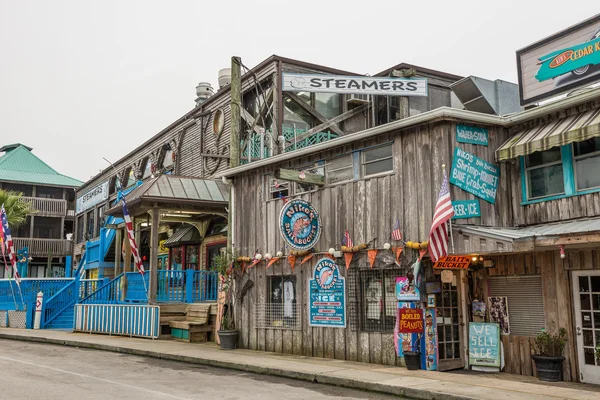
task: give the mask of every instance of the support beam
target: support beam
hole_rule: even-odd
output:
[[[314,108],[301,99],[294,93],[290,92],[286,92],[286,95],[298,104],[303,109],[314,117],[323,124],[324,124],[332,120],[324,116],[320,113]],[[346,135],[337,125],[337,122],[331,122],[329,127],[332,131],[340,136]]]
[[[328,128],[332,125],[350,118],[368,109],[370,105],[369,104],[365,104],[348,111],[333,118],[324,123],[317,126],[297,136],[295,140],[300,141],[314,134],[322,131]]]
[[[124,232],[120,229],[116,229],[115,242],[115,258],[114,273],[115,277],[119,275],[121,272],[122,267],[121,260],[122,241],[123,237],[122,232]]]
[[[151,230],[150,251],[151,249],[150,259],[149,300],[149,304],[156,304],[157,290],[158,253],[159,247],[158,239],[160,216],[159,209],[155,206],[151,212]]]
[[[324,176],[323,175],[308,173],[304,173],[305,176],[302,180],[299,176],[300,172],[295,170],[281,169],[277,169],[274,173],[275,178],[279,180],[283,180],[287,181],[313,185],[324,186],[325,184]]]

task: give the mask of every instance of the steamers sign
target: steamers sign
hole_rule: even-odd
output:
[[[282,209],[280,214],[279,223],[280,233],[286,244],[288,246],[296,250],[307,250],[313,248],[318,241],[321,233],[321,225],[319,215],[313,205],[307,201],[299,199],[295,199],[285,204]]]
[[[314,74],[283,73],[283,91],[304,92],[318,92],[348,94],[383,95],[390,96],[427,96],[428,92],[427,79],[423,78],[368,77],[364,76],[349,76]]]

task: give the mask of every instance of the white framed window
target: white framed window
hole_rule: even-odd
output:
[[[278,199],[282,196],[287,198],[290,194],[289,186],[289,182],[285,181],[280,181],[275,179],[273,175],[269,175],[267,178],[268,190],[269,188],[268,195],[268,199]]]
[[[565,194],[563,165],[560,147],[555,147],[549,150],[541,152],[536,152],[529,155],[525,156],[525,169],[527,189],[527,199],[530,200],[556,195]]]
[[[600,188],[600,174],[597,172],[600,171],[600,137],[597,137],[573,144],[574,165],[576,180],[576,187],[578,191]]]
[[[362,177],[366,177],[383,173],[393,171],[393,163],[392,144],[387,145],[365,150],[362,153],[361,163]]]
[[[353,156],[352,154],[348,154],[343,156],[328,160],[325,164],[325,170],[326,184],[333,184],[341,182],[348,181],[354,179]]]

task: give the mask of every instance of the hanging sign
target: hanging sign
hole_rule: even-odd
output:
[[[415,308],[399,308],[399,332],[404,334],[405,333],[423,333],[424,329],[423,320],[423,310]]]
[[[465,270],[469,268],[471,260],[470,257],[464,256],[446,256],[440,258],[433,266],[434,269],[454,269],[461,270],[461,269]]]
[[[346,328],[346,322],[345,279],[340,275],[338,266],[335,262],[328,258],[322,258],[315,266],[313,273],[313,278],[308,280],[309,292],[308,290],[309,326]]]
[[[488,130],[484,128],[480,128],[462,125],[456,125],[456,138],[457,142],[477,145],[488,146]]]
[[[281,236],[289,247],[296,250],[307,250],[313,248],[318,241],[321,233],[321,225],[319,215],[313,205],[307,201],[299,199],[295,199],[286,203],[281,210],[279,221],[279,225]]]
[[[493,204],[494,204],[499,180],[499,168],[479,158],[474,155],[456,147],[454,153],[452,166],[450,176],[450,183]]]
[[[396,296],[399,301],[420,301],[420,295],[419,288],[414,285],[410,283],[407,277],[396,277]]]
[[[475,366],[500,367],[500,329],[499,324],[493,323],[481,323],[469,322],[469,365]]]
[[[451,201],[454,210],[454,214],[453,219],[473,218],[481,216],[479,200],[463,200],[461,201]]]
[[[164,246],[164,244],[166,241],[166,239],[164,240],[159,241],[159,245],[158,254],[163,254],[168,253],[169,249]]]
[[[108,188],[109,182],[107,181],[91,189],[82,195],[77,197],[76,204],[76,213],[78,214],[108,199]]]
[[[441,273],[441,279],[442,283],[452,283],[454,275],[452,271],[450,270],[443,270]]]
[[[320,74],[311,74],[293,73],[283,72],[283,91],[300,92],[314,92],[331,93],[354,94],[399,96],[428,96],[427,78],[421,78],[370,77],[364,76],[347,76]]]

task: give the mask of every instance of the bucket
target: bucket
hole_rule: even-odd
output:
[[[420,368],[421,360],[421,353],[419,352],[414,352],[406,351],[402,354],[404,354],[405,364],[406,362],[406,368],[409,370],[419,370]]]
[[[220,348],[223,350],[232,350],[237,348],[238,339],[239,331],[235,330],[220,330],[218,332],[220,343]]]

